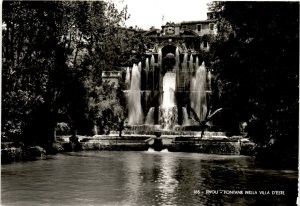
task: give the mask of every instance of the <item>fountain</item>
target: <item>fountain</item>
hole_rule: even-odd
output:
[[[182,76],[183,88],[186,88],[187,86],[188,80],[189,82],[188,78],[189,79],[188,75],[187,66],[187,62],[188,54],[186,53],[184,53],[183,61],[181,67],[182,65],[182,70],[183,74]]]
[[[127,126],[132,128],[133,133],[155,133],[155,131],[161,131],[164,133],[175,133],[181,131],[186,131],[192,127],[200,132],[202,126],[201,123],[207,115],[207,99],[209,85],[211,80],[211,74],[206,71],[204,62],[199,67],[199,57],[185,52],[181,54],[180,49],[177,47],[172,50],[164,51],[161,47],[157,51],[157,60],[155,63],[155,53],[145,59],[144,68],[141,68],[141,61],[138,65],[134,64],[131,70],[131,78],[127,77],[130,69],[126,69],[126,83],[130,78],[130,89],[127,91],[128,95],[128,122]],[[146,82],[141,82],[142,77],[141,70],[143,70]],[[147,84],[143,86],[146,90],[141,90],[141,84]],[[147,114],[144,120],[143,113]]]
[[[238,125],[229,110],[218,108],[218,96],[211,92],[212,88],[219,88],[215,84],[215,77],[213,74],[213,68],[207,67],[204,62],[205,54],[210,50],[201,51],[202,38],[199,38],[195,32],[182,28],[175,28],[177,24],[169,24],[168,27],[163,27],[160,33],[158,30],[151,30],[143,35],[150,41],[143,45],[145,50],[143,54],[132,53],[133,66],[125,68],[125,74],[124,79],[125,85],[124,92],[127,99],[128,118],[125,121],[125,127],[119,126],[124,130],[119,133],[120,137],[112,136],[110,137],[98,135],[101,141],[120,149],[121,148],[144,150],[150,146],[157,150],[167,149],[170,151],[192,151],[208,153],[229,154],[238,154],[241,148],[241,136],[232,136],[239,131],[231,129]],[[140,58],[140,63],[135,62]]]
[[[135,64],[134,63],[132,70],[131,80],[129,93],[128,94],[128,111],[129,109],[128,116],[128,124],[131,125],[138,125],[143,124],[143,115],[141,103],[141,89],[140,91],[141,85],[141,77],[140,72],[141,74],[140,66],[138,66]]]
[[[192,74],[194,70],[193,57],[193,55],[190,55],[189,66],[189,70],[190,74]]]
[[[161,67],[162,61],[162,52],[161,47],[158,51],[158,63],[157,61],[159,67],[160,65]]]
[[[201,56],[195,50],[189,49],[184,46],[180,45],[175,46],[169,43],[159,46],[147,53],[143,63],[133,64],[132,68],[126,68],[126,75],[125,80],[126,84],[131,86],[124,92],[127,94],[128,112],[128,118],[124,133],[127,138],[145,138],[146,145],[152,145],[153,149],[159,151],[167,148],[169,151],[193,151],[209,153],[223,153],[238,154],[241,145],[238,141],[238,137],[229,140],[225,133],[219,130],[219,126],[214,124],[220,122],[218,116],[224,111],[221,108],[211,111],[212,106],[207,104],[211,102],[211,84],[213,77],[210,69],[207,69],[203,61],[200,66]],[[210,128],[217,129],[216,131],[210,130]]]
[[[205,65],[204,62],[203,62],[201,66],[198,68],[194,77],[192,77],[191,82],[191,90],[190,88],[191,93],[190,94],[191,106],[196,113],[200,121],[203,121],[205,118],[207,111],[206,91],[206,78],[207,78]]]
[[[144,150],[151,147],[156,151],[166,150],[173,151],[201,152],[205,153],[224,154],[239,154],[243,145],[240,140],[242,136],[228,136],[217,123],[225,121],[221,119],[223,111],[222,107],[211,112],[212,105],[207,105],[212,103],[211,93],[211,84],[214,80],[211,70],[207,69],[203,61],[199,67],[201,59],[199,53],[182,46],[175,46],[169,43],[156,47],[155,51],[148,52],[142,62],[133,64],[132,68],[125,68],[125,92],[127,99],[128,117],[125,123],[125,128],[120,138],[113,135],[109,137],[98,135],[97,140],[101,140],[99,148],[111,148],[112,144],[114,148],[132,150]],[[110,146],[103,146],[105,144]]]
[[[196,57],[195,68],[198,68],[199,64],[199,60],[198,56]]]
[[[127,67],[126,70],[125,84],[125,88],[128,89],[130,88],[130,75],[131,77],[130,72],[130,67]]]
[[[163,129],[169,130],[174,128],[174,127],[177,122],[177,108],[175,104],[175,100],[176,80],[176,74],[173,72],[168,72],[164,75],[163,80],[163,100],[161,105],[159,109],[160,113],[160,121],[159,121],[162,128]]]
[[[148,73],[149,69],[149,58],[146,58],[145,67],[145,71],[147,71]]]

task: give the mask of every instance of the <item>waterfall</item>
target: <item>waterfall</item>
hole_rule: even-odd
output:
[[[161,67],[162,63],[162,52],[161,47],[158,51],[158,60],[157,64],[158,62],[158,67]]]
[[[151,90],[155,90],[155,85],[154,87],[155,83],[155,59],[153,54],[150,59],[150,70],[152,73],[152,75],[151,80],[152,78],[151,87],[150,86]]]
[[[152,70],[154,70],[155,60],[154,55],[152,55],[150,61],[150,66]]]
[[[184,54],[183,63],[187,64],[188,54],[186,53]]]
[[[199,120],[204,120],[207,110],[206,90],[206,70],[204,62],[203,62],[201,66],[197,69],[195,76],[191,78],[190,97],[191,102],[190,103],[192,108],[198,116]]]
[[[188,126],[192,125],[192,120],[190,119],[188,114],[187,111],[186,107],[182,107],[182,125],[184,126]]]
[[[175,104],[175,99],[176,79],[176,73],[172,72],[168,72],[164,75],[163,80],[163,99],[162,103],[160,107],[160,118],[159,116],[160,123],[163,129],[173,129],[173,128],[177,122],[177,116],[178,112],[177,107]]]
[[[179,86],[180,84],[180,78],[179,80],[180,76],[180,72],[179,74],[180,70],[179,72],[180,58],[179,49],[177,46],[175,53],[175,62],[176,60],[174,70],[176,74],[176,86]]]
[[[193,59],[193,55],[191,53],[189,63],[189,71],[190,75],[193,73],[194,69]]]
[[[182,87],[183,86],[185,89],[187,85],[189,80],[187,70],[187,62],[188,54],[186,53],[184,53],[184,56],[182,64],[182,72],[181,74],[182,78],[181,80],[183,83]]]
[[[187,66],[187,62],[188,54],[186,53],[185,52],[182,64],[182,70],[183,72],[187,72],[187,68],[188,70]]]
[[[128,66],[126,69],[125,84],[125,88],[128,89],[130,88],[130,69]]]
[[[180,56],[179,52],[179,48],[177,46],[176,50],[175,55],[176,64],[175,62],[175,69],[178,69],[179,67],[180,62],[180,58],[179,54]]]
[[[175,105],[175,98],[176,80],[176,74],[172,72],[168,72],[164,75],[163,80],[163,98],[162,107],[165,108],[174,107]]]
[[[148,79],[149,77],[149,60],[147,57],[145,63],[145,69],[144,67],[145,73],[145,88],[146,90],[149,89]]]
[[[145,70],[147,74],[149,71],[149,60],[150,59],[146,58],[145,65]]]
[[[154,125],[154,112],[155,108],[153,107],[151,107],[146,117],[145,124],[148,125]]]
[[[189,120],[188,115],[186,107],[183,107],[182,110],[182,125],[186,126],[184,125],[190,125],[190,118]]]
[[[129,93],[128,98],[128,108],[129,112],[128,119],[128,124],[131,125],[138,125],[143,124],[143,113],[141,105],[141,75],[140,71],[141,72],[140,68],[141,64],[140,63],[138,67],[136,64],[134,64],[132,70],[132,75]]]

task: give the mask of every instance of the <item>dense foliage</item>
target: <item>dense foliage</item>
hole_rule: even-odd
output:
[[[298,120],[299,92],[298,88],[299,80],[299,3],[295,2],[215,2],[210,5],[210,9],[219,14],[218,25],[219,33],[212,46],[213,66],[216,70],[218,89],[219,106],[229,108],[233,111],[232,116],[243,122],[247,123],[248,136],[258,143],[262,146],[272,145],[275,152],[279,155],[296,157],[298,149]]]
[[[55,136],[55,128],[61,128],[60,125],[67,125],[70,129],[66,130],[86,134],[91,133],[95,123],[102,122],[116,130],[117,125],[112,124],[118,116],[121,122],[124,118],[124,100],[121,93],[122,81],[118,87],[103,83],[101,77],[102,71],[116,70],[119,66],[132,64],[132,50],[144,49],[135,44],[141,37],[138,32],[123,28],[126,17],[126,6],[122,11],[118,11],[113,3],[102,1],[93,1],[89,2],[83,1],[74,2],[66,1],[46,1],[42,2],[28,1],[3,1],[2,49],[3,53],[2,82],[2,140],[42,144],[43,142],[52,141]]]

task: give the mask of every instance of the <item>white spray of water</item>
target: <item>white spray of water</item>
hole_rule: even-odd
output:
[[[158,66],[161,66],[162,64],[162,52],[161,47],[158,51]]]
[[[177,108],[175,105],[175,99],[176,79],[176,73],[172,72],[168,72],[164,75],[163,80],[163,99],[162,103],[160,107],[160,115],[159,119],[163,129],[170,130],[168,129],[173,129],[174,125],[177,123]]]
[[[176,50],[175,55],[176,64],[175,62],[175,69],[178,69],[180,61],[180,57],[179,54],[180,56],[179,52],[179,48],[177,46]]]
[[[186,64],[187,64],[188,54],[186,53],[184,54],[183,63]]]
[[[148,72],[149,70],[149,60],[150,59],[146,58],[145,65],[145,71]]]
[[[194,56],[190,55],[189,65],[189,69],[190,75],[193,71],[194,69],[193,58],[193,57]]]
[[[155,108],[153,107],[151,107],[146,117],[145,124],[148,125],[154,125],[154,112]]]
[[[187,83],[188,85],[189,78],[187,72],[187,64],[188,54],[186,53],[184,53],[183,61],[181,65],[183,73],[180,74],[183,75],[183,79],[182,77],[183,82],[184,82],[182,86],[186,87]]]
[[[146,89],[149,89],[148,81],[149,75],[149,60],[147,57],[145,63],[145,69],[144,67],[145,73],[145,83],[144,83],[146,87]]]
[[[150,59],[150,69],[152,72],[152,88],[150,88],[154,90],[155,78],[154,80],[155,73],[154,75],[155,67],[155,58],[153,54]]]
[[[199,59],[200,58],[196,57],[195,66],[195,68],[198,68],[199,66]]]
[[[191,89],[190,87],[191,92],[190,94],[191,106],[195,112],[198,116],[199,120],[204,120],[207,112],[207,108],[206,91],[206,70],[204,62],[203,62],[201,66],[198,68],[194,77],[192,77],[191,82]]]
[[[176,80],[176,74],[173,72],[168,72],[164,75],[163,80],[163,99],[162,106],[163,108],[167,108],[174,107],[175,105],[175,98]]]
[[[160,151],[155,151],[154,149],[150,148],[145,152],[152,153],[169,153],[168,149],[164,149],[159,152]]]
[[[129,111],[128,122],[129,125],[139,125],[143,123],[143,113],[141,105],[141,79],[140,66],[142,65],[136,66],[138,65],[134,64],[132,70],[132,76],[131,81],[129,94],[128,99],[128,107]]]
[[[126,89],[129,89],[130,87],[130,68],[128,67],[126,68],[126,72],[125,81]]]
[[[152,55],[150,61],[150,66],[152,69],[153,70],[155,64],[155,60],[154,55]]]
[[[183,126],[190,125],[190,118],[189,120],[188,115],[186,107],[183,107],[182,110],[182,116],[183,120],[182,118],[182,124]]]
[[[145,63],[145,70],[147,75],[149,71],[150,66],[149,68],[149,60],[147,57]]]
[[[179,86],[180,84],[180,78],[179,80],[180,75],[179,71],[180,57],[179,49],[177,46],[175,53],[175,63],[174,70],[176,74],[176,85]]]

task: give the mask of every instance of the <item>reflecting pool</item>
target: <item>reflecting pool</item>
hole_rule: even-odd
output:
[[[51,156],[46,160],[24,162],[2,165],[2,205],[52,205],[157,205],[263,205],[295,205],[297,193],[297,184],[298,172],[289,170],[272,170],[255,167],[253,157],[199,154],[195,153],[172,153],[164,151],[160,152],[149,151],[145,152],[90,151],[73,153],[65,153]],[[275,191],[283,191],[284,194],[275,194]],[[244,194],[238,194],[240,190]]]

